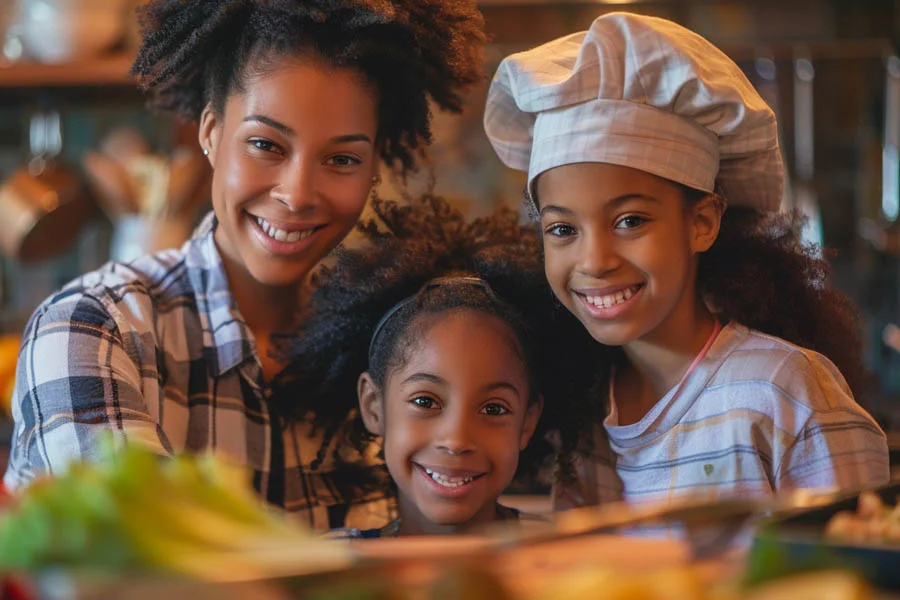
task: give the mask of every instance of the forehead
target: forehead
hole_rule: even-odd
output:
[[[347,67],[334,67],[315,57],[293,58],[259,60],[257,67],[250,67],[243,90],[230,96],[226,104],[226,120],[235,123],[250,115],[263,115],[287,125],[296,131],[336,128],[371,133],[377,126],[377,94],[357,70]]]
[[[609,202],[624,196],[645,195],[665,203],[672,201],[681,202],[683,196],[681,188],[678,184],[652,174],[629,167],[604,163],[574,163],[551,169],[541,174],[536,181],[537,201],[540,209],[549,205],[587,205],[593,208],[602,208]]]
[[[410,342],[405,349],[404,361],[398,372],[410,373],[427,370],[449,380],[472,377],[495,380],[500,376],[525,378],[527,374],[523,356],[517,339],[510,326],[499,317],[470,309],[462,308],[435,315],[423,315],[416,318],[409,326],[406,336]]]

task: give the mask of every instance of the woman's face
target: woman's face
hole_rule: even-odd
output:
[[[377,170],[378,156],[376,148],[378,109],[376,94],[355,70],[330,68],[315,59],[284,59],[248,81],[244,91],[229,96],[222,115],[216,115],[208,106],[201,118],[200,141],[213,167],[212,200],[219,224],[214,237],[228,268],[248,274],[251,281],[268,286],[288,286],[300,284],[311,269],[348,235],[363,210]]]

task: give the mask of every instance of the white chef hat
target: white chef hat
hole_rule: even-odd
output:
[[[737,65],[704,38],[670,21],[616,11],[597,18],[587,32],[572,34],[527,51],[511,55],[502,61],[490,87],[484,118],[486,132],[500,159],[509,167],[527,172],[529,193],[536,177],[549,169],[571,163],[602,162],[635,168],[702,191],[720,191],[730,204],[777,211],[781,202],[784,176],[774,114]]]

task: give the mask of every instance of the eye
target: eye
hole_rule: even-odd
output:
[[[491,416],[500,416],[508,414],[511,412],[508,408],[499,403],[489,403],[482,408],[482,413]]]
[[[545,229],[545,235],[562,238],[570,237],[576,234],[576,230],[573,226],[565,224],[554,224]]]
[[[647,222],[649,219],[636,215],[627,215],[618,220],[615,224],[615,229],[634,229]]]
[[[255,149],[267,153],[282,153],[281,149],[278,145],[271,141],[263,138],[251,138],[248,143]]]
[[[360,165],[362,162],[359,158],[348,155],[336,155],[329,158],[327,162],[332,165],[338,167],[351,167]]]
[[[433,398],[425,396],[419,396],[410,400],[410,403],[419,408],[426,409],[433,409],[437,408],[437,402]]]

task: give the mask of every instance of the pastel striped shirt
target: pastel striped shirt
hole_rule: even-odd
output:
[[[890,477],[886,434],[856,401],[839,371],[825,356],[732,322],[724,327],[704,355],[679,384],[667,393],[640,422],[619,426],[614,409],[598,430],[594,456],[581,458],[577,463],[578,484],[554,490],[555,510],[621,499],[631,502],[668,501],[681,494],[699,492],[714,497],[742,496],[765,497],[783,491],[801,488],[829,488],[852,489],[886,484]]]

